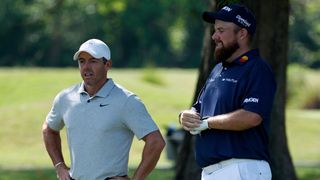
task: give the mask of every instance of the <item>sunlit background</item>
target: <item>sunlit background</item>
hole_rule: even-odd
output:
[[[117,82],[141,97],[150,113],[161,129],[162,134],[166,137],[167,127],[178,127],[177,116],[180,111],[190,107],[196,85],[205,24],[201,19],[201,13],[207,9],[207,0],[201,0],[93,0],[2,0],[0,8],[0,143],[0,179],[56,179],[53,167],[42,142],[41,125],[50,109],[53,98],[61,90],[81,81],[76,62],[72,61],[72,55],[86,39],[95,38],[103,40],[110,46],[113,68],[108,75]],[[289,55],[287,94],[287,120],[286,120],[288,144],[300,179],[320,179],[320,74],[319,70],[320,66],[320,0],[290,0]],[[151,179],[167,179],[173,178],[174,161],[168,159],[165,149]],[[140,160],[143,143],[135,140],[130,155],[130,166],[133,170]],[[66,139],[62,139],[66,161],[70,163]],[[65,132],[61,133],[65,137]]]

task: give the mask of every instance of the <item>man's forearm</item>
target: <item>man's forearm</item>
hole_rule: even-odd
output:
[[[209,128],[225,130],[229,130],[240,131],[248,129],[254,127],[258,125],[262,122],[262,118],[257,114],[252,112],[241,109],[230,113],[214,116],[207,119],[208,120]]]
[[[54,131],[48,127],[47,123],[44,123],[42,131],[43,135],[43,139],[45,144],[46,149],[52,161],[53,165],[59,165],[60,161],[64,163],[64,159],[62,154],[61,145],[61,140],[59,132]]]
[[[142,155],[142,159],[138,167],[133,176],[132,180],[142,180],[146,178],[149,174],[155,167],[160,157],[160,155],[165,145],[165,143],[159,131],[155,131],[147,135],[146,139],[144,139],[146,144],[145,144]]]

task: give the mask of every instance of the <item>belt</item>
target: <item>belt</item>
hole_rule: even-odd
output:
[[[115,177],[108,177],[103,180],[111,180]],[[122,176],[117,176],[120,177],[129,177],[126,175]]]
[[[115,177],[108,177],[103,180],[111,180]],[[76,180],[74,178],[70,177],[70,180]],[[122,176],[119,177],[129,177],[126,175]]]
[[[207,174],[208,174],[223,168],[232,164],[240,163],[245,162],[255,161],[259,161],[261,160],[245,159],[237,159],[233,158],[231,159],[222,161],[218,163],[211,165],[208,166],[203,168],[203,171]]]

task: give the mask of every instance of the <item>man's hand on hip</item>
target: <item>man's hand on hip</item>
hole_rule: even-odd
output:
[[[56,170],[57,176],[59,180],[70,180],[69,169],[64,163],[56,167]]]

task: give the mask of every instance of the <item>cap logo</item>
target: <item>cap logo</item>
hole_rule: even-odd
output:
[[[239,23],[240,23],[244,26],[246,27],[250,27],[251,24],[245,19],[243,18],[239,15],[237,15],[236,18],[237,18]]]
[[[226,6],[221,9],[225,10],[229,12],[233,10],[229,7],[227,6]]]

